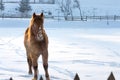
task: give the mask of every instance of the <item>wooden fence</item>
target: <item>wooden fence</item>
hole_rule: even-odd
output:
[[[113,72],[111,72],[107,80],[115,80],[115,78],[113,74]],[[78,74],[76,72],[76,74],[73,80],[80,80],[80,78]],[[43,80],[42,75],[39,80]],[[9,80],[13,80],[12,76]]]
[[[112,21],[120,20],[120,16],[112,15],[110,16],[82,16],[82,19],[80,16],[68,17],[67,16],[67,20],[72,20],[70,21],[74,20],[72,21],[77,21],[81,20],[82,21],[95,20],[114,20]]]

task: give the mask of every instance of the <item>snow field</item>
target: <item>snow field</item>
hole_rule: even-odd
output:
[[[119,48],[120,44],[120,34],[118,26],[119,26],[119,22],[111,22],[110,25],[106,25],[106,22],[93,22],[89,21],[87,22],[83,22],[75,21],[77,22],[65,21],[60,21],[60,22],[52,20],[45,20],[45,22],[44,26],[49,38],[49,71],[51,80],[73,80],[74,77],[76,73],[78,73],[80,77],[81,80],[106,80],[112,70],[114,74],[116,79],[116,80],[120,79],[119,73],[120,75],[120,52],[119,54],[120,50]],[[27,27],[29,23],[29,19],[1,19],[0,24],[0,53],[1,51],[0,58],[0,80],[5,80],[10,78],[11,77],[16,80],[29,80],[33,77],[27,74],[28,68],[26,58],[25,49],[23,43],[23,38],[24,32]],[[41,56],[39,59],[39,75],[44,77],[44,71],[42,65]]]

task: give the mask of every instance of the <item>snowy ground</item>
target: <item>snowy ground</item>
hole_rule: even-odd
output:
[[[116,80],[120,80],[120,48],[120,28],[117,28],[120,26],[120,22],[118,21],[114,22],[112,20],[108,26],[105,21],[94,21],[82,22],[60,21],[60,22],[49,20],[45,20],[45,28],[47,33],[49,37],[49,71],[51,80],[73,80],[74,77],[76,73],[78,73],[80,77],[81,80],[107,80],[108,77],[111,71],[114,73]],[[11,76],[15,80],[31,80],[32,78],[33,77],[27,74],[28,68],[26,60],[26,56],[25,51],[23,44],[23,38],[24,32],[29,23],[29,19],[0,19],[0,80],[8,80]],[[39,59],[39,75],[45,76],[44,75],[44,71],[42,67],[42,65],[41,56]]]

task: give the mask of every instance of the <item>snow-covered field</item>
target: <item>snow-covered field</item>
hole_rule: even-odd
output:
[[[107,80],[108,77],[111,71],[114,73],[116,80],[120,80],[120,30],[119,25],[120,27],[120,22],[118,21],[111,21],[109,25],[107,25],[105,21],[90,21],[86,22],[72,21],[74,22],[68,21],[60,21],[60,22],[52,20],[45,20],[45,29],[48,35],[49,39],[49,71],[51,80],[73,80],[74,77],[76,73],[78,73],[80,77],[81,80]],[[26,59],[26,55],[23,43],[23,38],[25,29],[26,29],[29,24],[29,19],[0,19],[0,80],[8,80],[11,76],[15,80],[31,80],[32,78],[33,77],[27,74],[28,68]],[[42,65],[41,56],[39,59],[39,75],[45,76],[44,75],[44,71]]]

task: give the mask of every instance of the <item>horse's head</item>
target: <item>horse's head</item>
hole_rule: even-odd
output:
[[[34,35],[36,39],[40,41],[43,40],[43,28],[44,16],[42,12],[40,15],[35,15],[37,14],[33,13],[31,21],[31,28]]]

